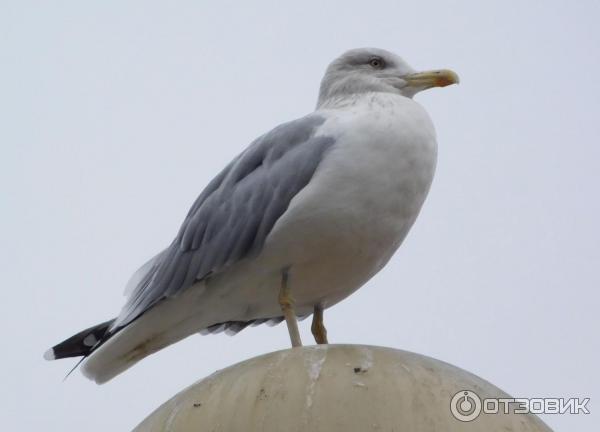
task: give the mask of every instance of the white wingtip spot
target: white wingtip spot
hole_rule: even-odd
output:
[[[51,361],[56,359],[53,348],[50,348],[45,352],[43,356],[45,360]]]
[[[85,345],[88,347],[93,347],[98,341],[94,334],[88,334],[83,340],[84,345]]]

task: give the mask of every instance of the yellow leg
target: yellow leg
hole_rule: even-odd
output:
[[[302,344],[299,332],[297,320],[293,306],[294,301],[292,297],[288,282],[288,269],[285,269],[282,274],[282,281],[279,296],[279,301],[288,329],[292,347],[302,346]]]
[[[327,331],[324,325],[323,320],[323,308],[319,305],[315,305],[314,309],[312,325],[311,326],[311,330],[317,344],[328,344],[327,335]]]

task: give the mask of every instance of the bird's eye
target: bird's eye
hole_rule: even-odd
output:
[[[376,69],[380,69],[383,68],[384,63],[382,59],[378,58],[373,58],[369,60],[369,65],[374,68]]]

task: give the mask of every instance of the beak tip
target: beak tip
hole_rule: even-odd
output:
[[[449,70],[445,70],[441,72],[443,76],[442,79],[442,87],[448,86],[454,84],[458,85],[459,83],[460,85],[460,79],[458,75],[453,71]]]

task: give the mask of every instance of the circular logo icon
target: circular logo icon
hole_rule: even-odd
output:
[[[463,422],[468,422],[477,418],[481,412],[482,406],[481,400],[477,394],[472,391],[466,390],[461,390],[453,396],[450,405],[451,412],[456,419]]]

